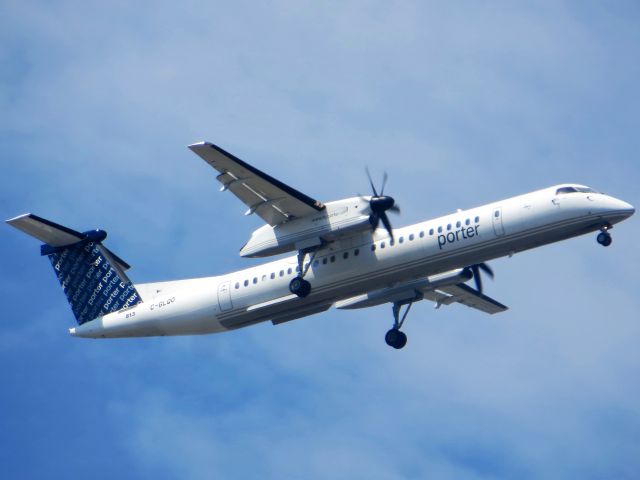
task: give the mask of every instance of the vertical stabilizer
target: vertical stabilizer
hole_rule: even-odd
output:
[[[27,214],[7,221],[11,225],[46,243],[41,248],[42,255],[48,256],[58,279],[70,304],[77,321],[80,325],[103,315],[133,306],[141,302],[141,297],[125,273],[129,266],[122,260],[101,244],[106,237],[106,232],[99,230],[80,233],[31,214]]]

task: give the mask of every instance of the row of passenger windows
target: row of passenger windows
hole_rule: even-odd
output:
[[[277,277],[284,277],[286,271],[286,275],[292,275],[294,270],[293,266],[276,272],[271,272],[269,276],[263,274],[260,280],[265,281],[269,278],[273,280]],[[322,257],[322,260],[314,260],[313,266],[318,267],[320,262],[324,265],[336,262],[336,255]],[[437,229],[431,228],[428,233],[432,237],[436,232],[442,233],[445,227],[439,226]],[[342,259],[348,259],[350,255],[349,250],[342,253]],[[407,236],[409,242],[415,240],[415,234],[412,233]],[[357,247],[352,253],[354,257],[360,255],[360,250]],[[405,239],[403,235],[396,240],[400,244],[404,243]],[[471,219],[465,219],[463,225],[467,226],[471,225]],[[456,228],[462,228],[463,221],[456,221]],[[379,243],[379,248],[384,249],[386,246],[385,240]],[[371,251],[375,251],[378,247],[376,243],[372,243],[371,247]],[[420,231],[417,236],[422,239],[425,235],[425,231]],[[395,245],[395,239],[390,239],[388,243],[390,247]],[[256,285],[259,281],[259,277],[254,277],[251,282]],[[249,286],[251,280],[245,279],[243,283],[245,287]],[[450,232],[453,224],[446,224],[446,230]],[[473,220],[475,224],[479,223],[479,218],[477,215]],[[240,289],[240,282],[235,282],[235,289]],[[295,272],[297,273],[299,269],[296,265]]]
[[[296,275],[299,270],[298,265],[295,268],[291,267],[283,269],[278,272],[271,272],[268,277],[265,273],[261,278],[262,282],[268,279],[274,280],[276,277],[284,277],[286,271],[286,275],[292,275],[295,269]],[[325,265],[329,263],[334,263],[336,260],[336,254],[323,258],[321,263]],[[350,255],[349,250],[342,253],[342,259],[348,259]],[[360,249],[356,248],[352,253],[354,257],[360,255]],[[320,260],[314,260],[313,265],[314,267],[318,267],[320,263]],[[251,282],[254,284],[258,283],[259,279],[258,277],[254,277]],[[243,283],[245,287],[249,286],[250,282],[247,278]],[[235,282],[235,289],[240,289],[240,282]],[[307,263],[305,267],[309,264]]]

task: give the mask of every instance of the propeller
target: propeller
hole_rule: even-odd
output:
[[[393,232],[392,227],[387,215],[386,211],[392,211],[396,213],[400,213],[400,209],[395,203],[393,197],[384,195],[384,191],[388,177],[387,172],[384,173],[382,185],[379,194],[376,189],[371,177],[368,167],[367,166],[366,171],[373,194],[369,200],[369,204],[371,213],[369,220],[374,231],[378,228],[380,221],[381,221],[393,241]]]
[[[483,289],[482,285],[482,281],[480,272],[481,270],[491,277],[493,280],[494,276],[494,272],[486,263],[482,262],[483,263],[474,264],[467,267],[472,273],[475,280],[476,288],[479,293],[482,293]]]

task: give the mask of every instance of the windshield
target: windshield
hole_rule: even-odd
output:
[[[557,188],[556,195],[572,193],[600,193],[595,190],[589,187],[571,186],[568,186],[564,187]]]

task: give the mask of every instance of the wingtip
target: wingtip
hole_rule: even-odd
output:
[[[205,141],[200,141],[192,144],[188,145],[188,148],[192,150],[196,150],[196,149],[212,145],[212,143]]]
[[[28,217],[32,215],[31,213],[25,213],[9,219],[5,220],[6,223],[11,224],[25,217]]]

